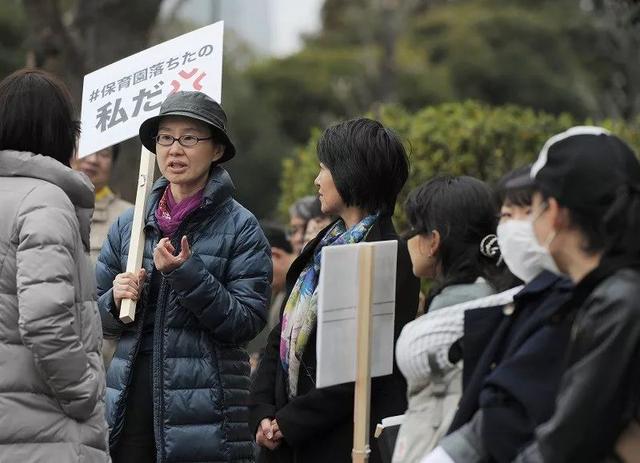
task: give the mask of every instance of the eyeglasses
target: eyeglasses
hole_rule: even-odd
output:
[[[159,134],[154,137],[157,144],[167,147],[173,145],[174,141],[178,141],[181,146],[186,147],[191,147],[196,145],[200,141],[212,139],[214,137],[199,137],[192,135],[184,135],[178,138],[172,136],[168,134]]]

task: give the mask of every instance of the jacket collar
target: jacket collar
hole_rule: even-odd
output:
[[[557,275],[549,271],[544,270],[526,285],[513,299],[518,299],[530,297],[546,292],[549,288],[554,287],[557,283],[561,288],[571,289],[573,286],[572,282],[567,278],[562,276]]]
[[[438,294],[432,299],[428,307],[429,314],[440,309],[484,298],[495,294],[495,289],[486,281],[482,278],[478,278],[475,282],[471,283],[454,284],[447,286]]]
[[[591,294],[601,283],[620,270],[626,268],[640,269],[640,258],[632,255],[630,256],[622,255],[624,256],[604,256],[601,261],[598,267],[593,270],[587,275],[576,285],[571,298],[561,309],[566,313],[570,313],[579,309]]]
[[[55,185],[62,189],[74,206],[76,215],[79,222],[81,238],[86,251],[90,249],[89,241],[90,223],[94,205],[94,186],[85,175],[66,166],[51,157],[27,152],[10,151],[0,151],[0,176],[9,177],[27,177],[42,180]]]
[[[203,207],[215,209],[227,201],[232,198],[235,188],[230,175],[221,166],[213,166],[210,172],[209,177],[204,189],[203,200]],[[165,177],[160,177],[154,184],[149,199],[147,203],[145,215],[147,224],[156,225],[155,210],[169,182]]]

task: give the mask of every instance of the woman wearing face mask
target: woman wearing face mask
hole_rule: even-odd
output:
[[[414,235],[408,242],[415,275],[434,280],[428,299],[428,313],[410,323],[403,329],[396,348],[397,362],[408,383],[408,407],[396,441],[393,458],[394,462],[410,463],[419,461],[428,451],[434,447],[449,427],[461,395],[462,385],[462,371],[459,364],[448,357],[449,348],[462,334],[465,302],[488,296],[501,289],[504,276],[503,266],[498,266],[499,256],[495,235],[497,221],[493,195],[486,183],[471,177],[457,177],[443,176],[425,183],[410,194],[406,204],[406,212]],[[492,305],[499,304],[490,297]]]
[[[519,186],[519,179],[530,171],[530,166],[525,166],[505,176],[499,184],[498,190],[501,207],[497,235],[503,259],[513,274],[527,285],[513,297],[513,301],[506,305],[469,310],[465,314],[465,334],[462,340],[465,384],[465,390],[449,432],[431,457],[432,461],[451,461],[469,463],[485,461],[510,462],[522,447],[532,440],[535,427],[551,417],[555,403],[555,396],[564,367],[564,354],[569,341],[570,321],[558,316],[560,309],[570,296],[572,286],[569,280],[545,269],[557,270],[548,252],[537,243],[531,222],[531,202],[534,189],[529,185]]]
[[[572,298],[563,308],[563,314],[573,320],[569,353],[553,416],[536,430],[534,442],[520,453],[517,462],[575,462],[630,461],[624,451],[626,438],[621,435],[625,429],[637,428],[640,406],[640,164],[628,145],[604,129],[596,127],[575,127],[548,139],[531,171],[531,178],[536,189],[532,204],[533,227],[536,238],[551,254],[560,271],[568,275],[576,285]]]

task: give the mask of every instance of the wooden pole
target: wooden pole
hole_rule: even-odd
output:
[[[359,294],[357,306],[357,328],[356,339],[357,347],[356,374],[354,404],[354,443],[352,453],[352,462],[357,463],[366,463],[369,459],[370,450],[369,446],[370,394],[371,379],[370,370],[371,366],[372,308],[373,262],[373,246],[366,244],[362,244],[359,254]]]
[[[152,153],[143,146],[141,150],[139,173],[132,227],[126,271],[136,273],[142,266],[145,238],[144,230],[145,208],[153,183],[156,159],[154,154]],[[129,299],[124,299],[121,303],[119,319],[126,324],[135,321],[136,301]]]

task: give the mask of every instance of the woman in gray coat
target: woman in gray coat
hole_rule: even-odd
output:
[[[79,129],[66,88],[51,76],[37,70],[21,70],[0,81],[0,194],[3,200],[0,206],[0,350],[0,462],[108,462],[107,428],[104,416],[105,377],[100,348],[102,343],[101,326],[95,298],[95,283],[87,253],[89,248],[89,225],[93,204],[93,188],[88,178],[68,167]]]

